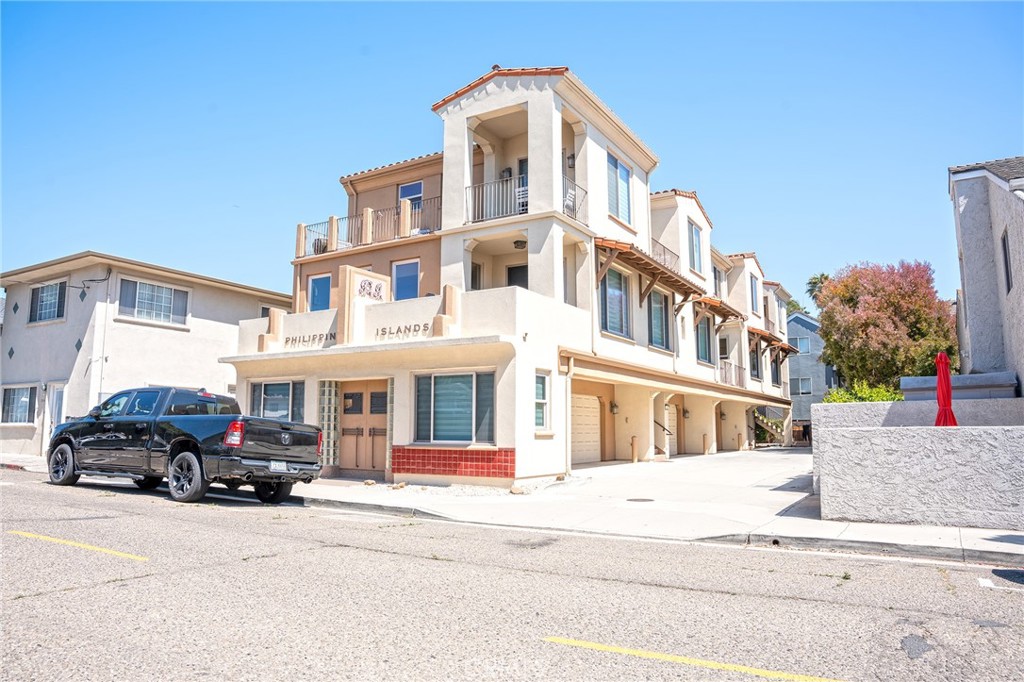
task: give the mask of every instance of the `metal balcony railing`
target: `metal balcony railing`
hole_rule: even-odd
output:
[[[332,217],[327,221],[307,225],[299,223],[296,257],[313,256],[333,250],[342,250],[365,245],[431,233],[440,229],[441,217],[441,196],[428,199],[402,202],[399,206],[372,210],[367,208],[360,214],[337,218]]]
[[[746,369],[742,366],[736,364],[729,361],[719,359],[719,381],[724,384],[738,387],[745,388],[746,384]]]
[[[351,215],[339,219],[339,225],[338,229],[339,237],[339,249],[344,248],[349,248],[353,245],[361,243],[362,239],[362,230],[363,220],[362,215]],[[342,240],[346,244],[341,244]]]
[[[521,175],[470,186],[467,190],[467,214],[469,222],[480,222],[486,220],[527,213],[529,196],[527,180],[527,176]]]
[[[393,240],[399,238],[400,218],[400,207],[396,206],[387,208],[374,210],[372,214],[372,242],[376,243]]]
[[[569,217],[574,219],[583,224],[588,224],[587,208],[587,204],[586,200],[587,194],[586,190],[576,184],[566,176],[563,176],[562,206],[561,211]]]
[[[679,255],[658,241],[652,238],[651,241],[651,254],[652,258],[667,268],[679,273]]]
[[[328,233],[329,221],[321,222],[304,226],[305,234],[304,240],[305,246],[305,251],[304,255],[308,256],[327,252],[328,246]]]
[[[766,309],[764,318],[765,328],[770,334],[776,335],[776,324],[773,320],[768,317]]]
[[[441,197],[436,197],[429,199],[425,199],[418,202],[412,202],[411,207],[411,216],[410,231],[411,235],[425,234],[439,230],[441,223]]]

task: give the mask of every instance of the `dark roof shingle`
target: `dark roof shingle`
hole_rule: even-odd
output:
[[[1024,178],[1024,156],[1019,156],[1009,158],[959,166],[954,166],[949,168],[950,174],[953,174],[977,170],[986,170],[1003,180],[1008,182],[1015,179]]]

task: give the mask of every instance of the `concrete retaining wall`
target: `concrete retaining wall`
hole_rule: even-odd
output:
[[[815,431],[814,448],[817,472],[820,477],[821,511],[823,519],[962,526],[1024,530],[1024,426],[998,427],[827,428]]]
[[[820,431],[830,428],[924,426],[933,426],[937,412],[937,404],[934,400],[920,401],[816,404],[812,406],[812,421],[815,437]],[[959,426],[1024,426],[1024,398],[994,400],[957,400],[952,404]]]

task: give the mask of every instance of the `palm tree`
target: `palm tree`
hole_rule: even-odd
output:
[[[825,273],[820,273],[810,277],[807,282],[806,292],[817,307],[818,305],[822,287],[831,277]]]

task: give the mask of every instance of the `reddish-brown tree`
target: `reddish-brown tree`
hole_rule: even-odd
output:
[[[873,386],[897,387],[901,376],[935,375],[934,357],[942,350],[954,361],[958,358],[955,317],[949,302],[940,300],[935,289],[932,267],[926,262],[901,262],[897,265],[864,263],[844,268],[822,284],[819,299],[821,328],[820,333],[825,343],[824,355],[848,381],[862,380]]]

